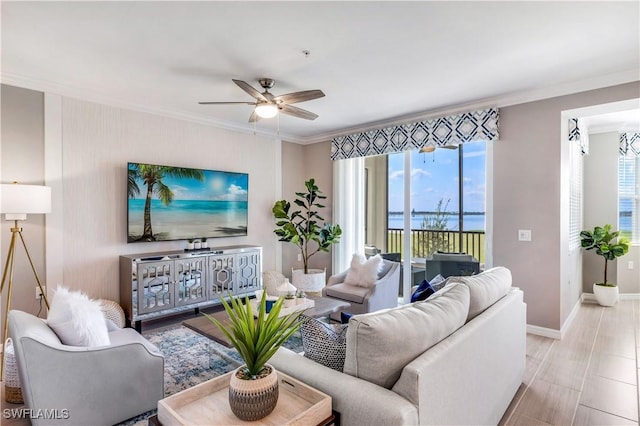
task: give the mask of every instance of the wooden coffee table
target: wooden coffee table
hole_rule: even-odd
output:
[[[202,335],[227,347],[233,347],[226,336],[207,318],[203,315],[195,318],[183,321],[183,325]],[[307,310],[303,313],[308,316],[316,318],[327,317],[332,313],[339,312],[350,307],[350,303],[346,302],[324,297],[312,297],[315,303],[314,307]],[[222,310],[208,315],[210,315],[226,326],[230,321],[226,311]]]

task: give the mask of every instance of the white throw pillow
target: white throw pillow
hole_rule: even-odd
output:
[[[65,345],[89,347],[96,346],[104,346],[110,344],[107,327],[101,308],[100,302],[90,299],[84,294],[80,292],[73,292],[63,287],[59,287],[55,292],[47,318],[47,322]]]
[[[358,285],[359,279],[360,279],[359,274],[360,268],[362,264],[367,260],[364,255],[357,253],[353,253],[352,259],[349,270],[347,271],[347,275],[344,281],[345,284],[354,285]]]
[[[378,253],[367,260],[362,254],[354,254],[352,260],[351,265],[344,282],[346,284],[364,287],[370,287],[374,285],[378,278],[378,274],[382,265],[383,260]]]

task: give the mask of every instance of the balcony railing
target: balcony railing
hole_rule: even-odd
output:
[[[472,255],[482,263],[485,261],[485,235],[484,231],[462,231],[462,238],[460,242],[460,232],[453,230],[435,230],[411,229],[411,242],[412,252],[411,257],[426,257],[438,250],[449,252],[463,252]],[[394,252],[403,253],[404,243],[404,231],[401,229],[388,229],[387,252]]]

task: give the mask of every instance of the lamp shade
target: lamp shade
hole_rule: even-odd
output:
[[[0,213],[17,214],[43,214],[51,212],[51,188],[46,186],[36,185],[10,184],[0,184],[1,198]]]

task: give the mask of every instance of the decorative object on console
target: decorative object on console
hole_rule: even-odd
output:
[[[291,204],[285,200],[276,201],[272,209],[277,227],[273,232],[279,237],[279,241],[290,242],[299,248],[303,264],[303,270],[292,271],[292,279],[294,286],[301,290],[315,292],[320,291],[325,284],[325,271],[309,269],[309,259],[318,252],[328,252],[331,245],[339,242],[342,231],[339,225],[333,225],[325,222],[322,227],[318,225],[318,221],[324,221],[316,209],[325,207],[318,202],[326,198],[315,183],[315,179],[311,178],[305,182],[306,192],[297,192],[294,202],[300,209],[290,212]],[[310,241],[316,244],[315,250],[309,246]],[[307,277],[316,275],[313,279]]]
[[[186,250],[193,250],[195,246],[194,245],[194,239],[188,239],[187,241],[187,245]]]
[[[128,218],[128,242],[139,242],[169,240],[182,240],[187,238],[246,236],[248,219],[248,174],[231,172],[156,165],[130,162],[128,166],[127,210]]]
[[[607,273],[608,261],[612,261],[628,252],[630,244],[627,238],[623,237],[619,237],[619,231],[611,232],[612,227],[609,223],[601,227],[597,226],[591,231],[584,230],[580,233],[581,241],[581,247],[587,250],[595,249],[597,254],[604,258],[604,281],[601,283],[593,283],[593,291],[596,299],[601,306],[613,306],[617,302],[619,297],[617,284],[607,282]]]
[[[204,237],[202,238],[201,239],[201,248],[208,248],[208,244],[207,239],[208,238]]]
[[[318,363],[338,371],[342,372],[344,367],[346,348],[346,342],[347,324],[327,324],[314,318],[308,317],[303,314],[300,318],[300,328],[304,352],[304,356]]]
[[[47,309],[49,309],[49,303],[46,296],[46,292],[41,283],[22,234],[22,228],[18,226],[18,221],[23,221],[27,219],[27,214],[45,214],[51,212],[51,187],[36,185],[25,185],[14,183],[0,185],[1,193],[0,213],[5,213],[5,219],[13,221],[14,225],[11,229],[12,235],[8,250],[2,281],[0,285],[0,296],[4,289],[7,276],[9,277],[7,288],[7,297],[4,314],[4,325],[1,343],[5,343],[8,333],[8,313],[10,309],[11,297],[13,284],[16,241],[19,236],[28,259],[32,271]],[[0,355],[0,382],[4,376],[4,349]]]
[[[300,290],[296,292],[296,305],[300,305],[305,303],[307,299],[306,298],[306,294],[304,291]]]
[[[251,421],[258,420],[265,417],[271,413],[275,407],[278,399],[278,382],[276,370],[267,363],[280,347],[299,327],[298,319],[302,312],[296,312],[283,316],[278,316],[283,306],[284,299],[280,298],[275,302],[270,312],[266,314],[267,294],[263,293],[258,310],[258,319],[254,318],[252,305],[246,296],[243,304],[238,298],[231,296],[229,304],[223,297],[221,301],[230,319],[230,323],[227,327],[212,316],[205,314],[226,336],[241,356],[245,363],[232,374],[229,386],[229,403],[232,411],[240,420]]]

